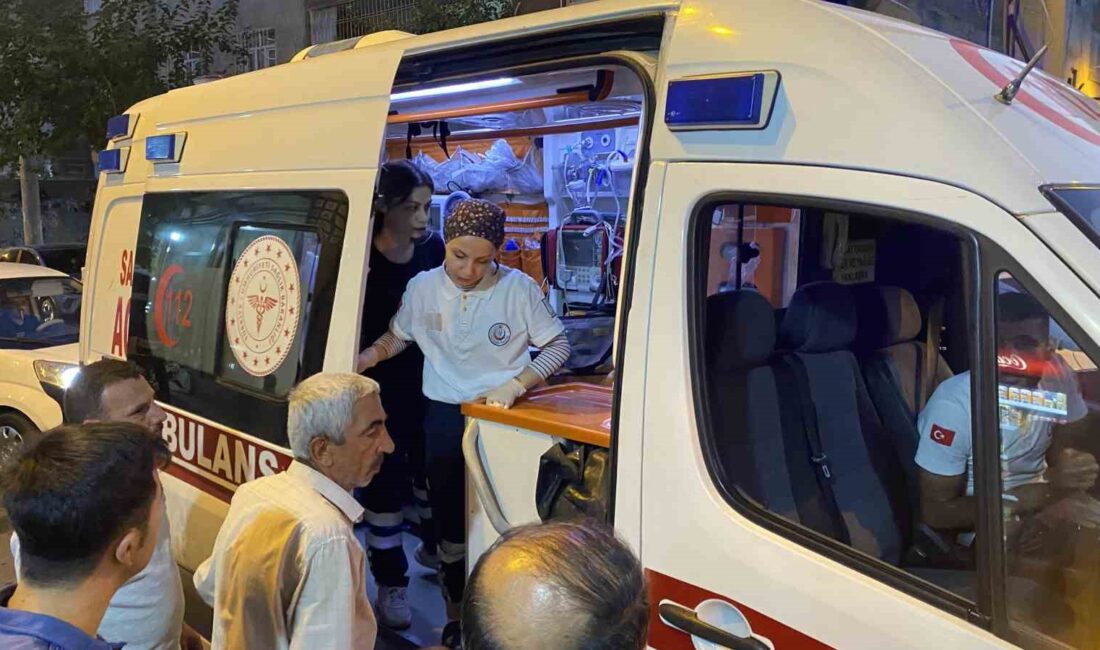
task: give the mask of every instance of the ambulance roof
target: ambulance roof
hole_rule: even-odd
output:
[[[1100,182],[1100,112],[1094,102],[1036,69],[1026,80],[1013,104],[1005,106],[994,97],[1025,63],[943,34],[875,14],[812,0],[771,0],[765,9],[748,0],[690,1],[681,7],[671,42],[662,51],[668,78],[735,70],[776,69],[783,75],[780,96],[770,125],[765,131],[674,134],[657,125],[652,148],[656,157],[666,159],[775,161],[863,169],[938,180],[979,193],[1017,214],[1053,210],[1037,188],[1045,183]]]
[[[1093,101],[1038,70],[1029,75],[1013,105],[1000,104],[993,96],[1023,67],[1023,63],[966,42],[901,21],[814,0],[771,0],[765,4],[749,0],[605,0],[422,36],[361,41],[360,47],[177,91],[142,103],[133,109],[155,121],[139,126],[139,139],[155,125],[170,128],[318,104],[350,103],[368,96],[384,101],[389,89],[371,80],[370,62],[384,56],[417,55],[596,23],[666,12],[675,28],[659,52],[664,73],[658,74],[658,103],[651,147],[652,160],[736,160],[810,164],[863,169],[939,180],[980,193],[1017,214],[1052,210],[1037,188],[1045,183],[1100,182],[1100,111]],[[762,131],[672,133],[663,125],[663,86],[670,78],[765,69],[779,70],[783,80],[770,126]],[[255,158],[273,162],[280,152],[255,150]],[[305,159],[334,164],[331,155]],[[190,140],[207,136],[197,132],[188,134]],[[265,141],[275,147],[286,139]]]

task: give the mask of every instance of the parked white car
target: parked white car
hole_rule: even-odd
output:
[[[78,347],[82,285],[64,273],[40,266],[14,263],[0,263],[0,463],[6,462],[25,442],[62,423],[61,400],[65,389],[79,370]]]

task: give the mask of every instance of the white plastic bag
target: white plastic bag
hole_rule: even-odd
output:
[[[506,169],[519,163],[511,147],[507,141],[503,139],[497,139],[484,154],[484,161],[492,164],[502,169]]]
[[[480,156],[475,164],[464,167],[452,178],[456,183],[469,191],[477,193],[500,192],[509,191],[507,170],[519,163],[506,140],[501,139],[494,142],[484,155]]]
[[[538,158],[535,154],[536,148],[531,147],[522,161],[517,160],[515,165],[507,171],[509,187],[518,194],[533,194],[540,195],[544,194],[544,182],[543,173],[538,164]]]
[[[472,189],[461,183],[461,174],[464,169],[479,162],[479,158],[474,154],[470,153],[458,146],[449,159],[439,164],[438,170],[439,178],[436,185],[436,191],[445,194],[457,189]],[[457,188],[451,185],[452,181],[459,186]]]
[[[441,164],[430,156],[421,151],[412,159],[412,164],[425,173],[432,179],[434,187],[432,191],[437,192],[445,191],[446,180],[440,169]]]

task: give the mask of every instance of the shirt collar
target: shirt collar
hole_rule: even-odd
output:
[[[326,476],[304,463],[294,460],[287,471],[288,475],[307,484],[323,497],[335,506],[353,523],[358,523],[364,515],[364,508],[351,494]]]
[[[12,584],[0,590],[0,643],[6,638],[17,637],[28,637],[38,639],[53,648],[60,648],[66,650],[119,650],[125,646],[121,643],[109,643],[101,639],[92,637],[69,623],[47,615],[13,609],[9,609],[7,605],[15,591],[16,585]]]
[[[469,297],[484,299],[489,299],[506,270],[502,265],[494,264],[494,269],[487,273],[477,287],[471,290],[464,290],[458,287],[451,279],[444,267],[440,267],[442,276],[441,283],[441,289],[444,299],[450,301],[456,299],[465,294]]]

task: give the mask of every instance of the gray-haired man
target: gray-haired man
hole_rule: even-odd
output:
[[[385,416],[374,380],[351,374],[321,374],[307,379],[291,392],[287,430],[295,459],[286,472],[252,481],[236,490],[228,514],[218,534],[211,557],[200,566],[194,578],[197,591],[214,610],[213,648],[341,648],[372,649],[378,628],[365,591],[366,562],[364,550],[354,535],[353,524],[363,517],[363,510],[350,491],[366,485],[379,472],[384,456],[395,449],[385,425]]]

